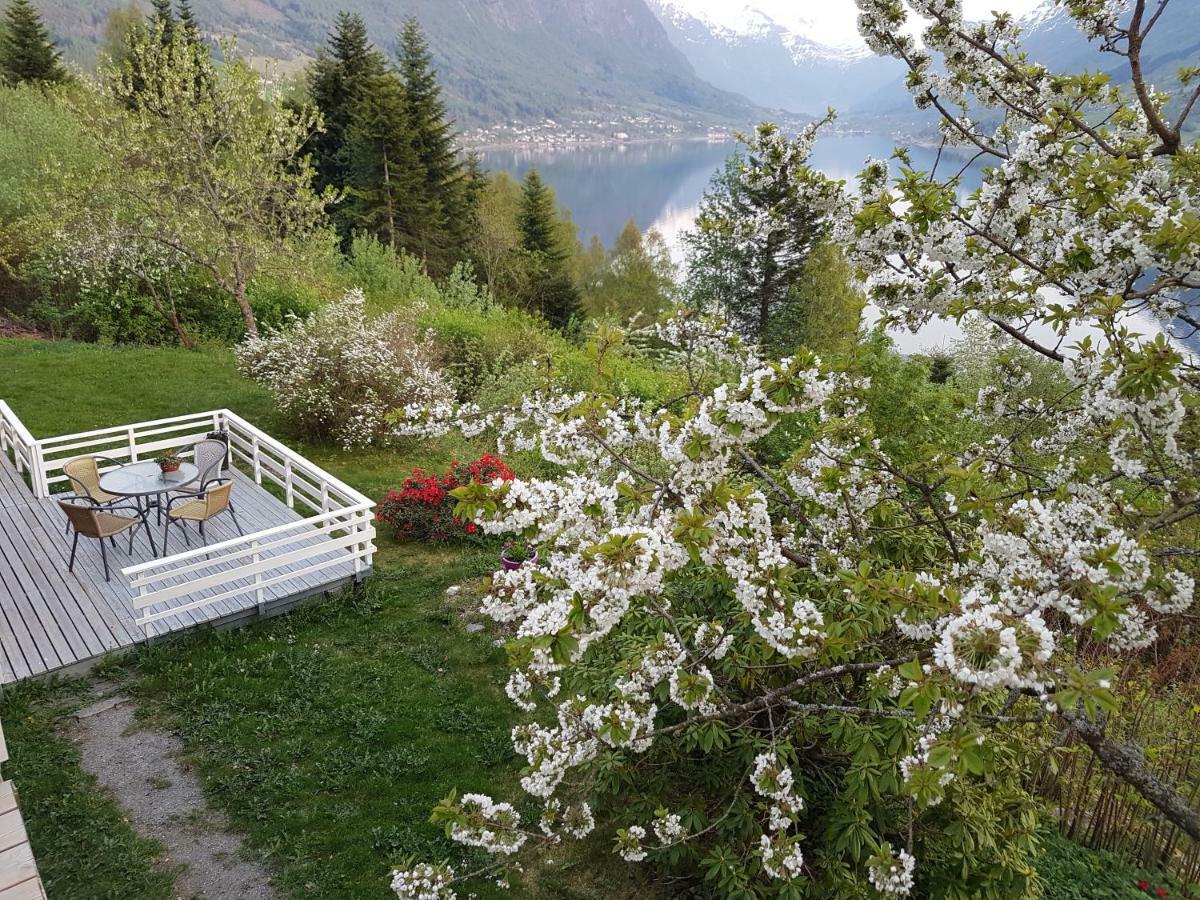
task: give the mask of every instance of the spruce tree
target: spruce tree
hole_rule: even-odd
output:
[[[28,0],[12,0],[7,10],[3,27],[0,31],[0,82],[11,85],[23,82],[46,83],[62,82],[67,74],[61,60],[61,55],[54,45],[47,28],[36,10]]]
[[[200,28],[192,10],[190,0],[181,0],[177,3],[178,19],[178,25],[188,42],[199,43],[201,39]]]
[[[525,305],[539,313],[553,326],[561,330],[568,330],[581,316],[582,307],[580,294],[566,269],[567,253],[558,238],[557,217],[554,195],[535,169],[531,169],[524,182],[518,220],[522,247],[527,256],[530,268]]]
[[[406,90],[408,122],[423,179],[428,218],[421,229],[415,251],[424,258],[433,272],[448,272],[455,262],[464,256],[472,237],[471,224],[474,218],[470,205],[474,191],[466,170],[456,151],[455,136],[441,93],[428,44],[417,20],[409,17],[402,28],[398,56],[399,71]]]
[[[423,219],[421,178],[406,121],[404,87],[394,72],[385,72],[369,78],[363,83],[346,132],[341,158],[346,174],[343,220],[351,229],[368,231],[395,250],[412,245],[414,231]]]
[[[172,7],[171,0],[151,0],[153,11],[150,18],[150,26],[152,31],[161,26],[160,38],[163,46],[167,46],[173,37],[176,21]]]
[[[338,14],[326,48],[322,49],[307,74],[309,98],[322,114],[325,131],[313,135],[306,148],[311,155],[315,171],[314,184],[319,191],[331,186],[341,189],[346,185],[347,173],[343,146],[362,87],[385,71],[383,57],[370,43],[364,21],[360,16],[343,11]]]
[[[561,265],[566,256],[557,239],[556,228],[556,211],[554,194],[535,168],[531,168],[523,183],[522,196],[518,219],[524,249]]]

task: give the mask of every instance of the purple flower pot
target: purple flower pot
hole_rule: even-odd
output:
[[[514,561],[509,559],[506,555],[506,550],[502,552],[500,559],[503,567],[509,571],[518,570],[526,561],[532,565],[536,565],[538,558],[538,552],[535,550],[534,556],[529,560],[523,561]]]

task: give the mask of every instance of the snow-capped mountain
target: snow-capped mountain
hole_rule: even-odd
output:
[[[840,46],[819,40],[804,30],[804,20],[784,23],[750,3],[724,2],[698,5],[688,0],[648,0],[675,47],[685,55],[701,78],[723,89],[739,92],[759,104],[819,116],[830,106],[846,110],[903,72],[897,61],[877,58],[859,43],[847,41]]]
[[[876,57],[843,29],[835,43],[816,24],[803,18],[804,3],[791,4],[796,13],[785,22],[744,0],[648,0],[673,45],[688,59],[699,76],[718,87],[743,94],[758,104],[817,116],[832,105],[847,123],[908,131],[930,118],[917,112],[904,86],[904,67],[895,60]],[[1084,37],[1059,0],[1045,0],[1021,18],[1022,47],[1031,57],[1060,72],[1107,71],[1119,82],[1128,78],[1128,67],[1120,57],[1102,53]],[[1143,50],[1143,67],[1151,84],[1178,94],[1180,67],[1200,64],[1200,0],[1170,0]],[[836,3],[850,0],[807,0]],[[771,9],[789,9],[781,4]]]

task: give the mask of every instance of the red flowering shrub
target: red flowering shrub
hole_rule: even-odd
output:
[[[477,534],[479,528],[472,522],[465,522],[452,515],[456,502],[449,494],[453,489],[472,483],[490,483],[497,479],[512,480],[514,474],[498,456],[486,454],[470,463],[452,462],[449,471],[439,477],[416,467],[399,490],[390,490],[377,506],[376,522],[386,523],[397,539],[438,543],[466,538]]]

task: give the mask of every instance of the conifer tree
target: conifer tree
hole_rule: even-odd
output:
[[[554,194],[535,168],[531,168],[524,181],[518,222],[522,238],[522,245],[526,251],[538,254],[558,264],[564,263],[566,255],[556,238],[556,214]]]
[[[554,195],[535,169],[531,169],[524,182],[518,221],[522,246],[528,258],[530,269],[525,304],[541,314],[552,326],[565,331],[580,317],[582,310],[580,294],[566,269],[567,253],[558,238],[558,226]]]
[[[470,209],[472,189],[465,166],[457,154],[453,129],[435,72],[429,47],[417,20],[411,17],[405,21],[400,37],[398,68],[405,87],[408,125],[423,179],[427,218],[420,229],[414,251],[424,258],[433,272],[446,272],[463,256],[472,237],[471,226],[474,217]]]
[[[306,149],[311,155],[316,174],[315,185],[319,191],[329,187],[344,188],[347,179],[346,159],[343,147],[363,85],[376,83],[374,79],[385,71],[384,58],[370,43],[364,21],[360,16],[343,11],[338,14],[326,48],[322,49],[308,72],[308,92],[311,101],[323,115],[324,131],[314,135]]]
[[[172,7],[171,0],[151,0],[153,11],[150,18],[150,27],[152,31],[161,26],[160,39],[163,46],[167,46],[173,37],[176,21]]]
[[[12,0],[6,12],[3,28],[0,28],[0,83],[14,85],[22,82],[51,83],[64,81],[67,74],[61,60],[61,56],[50,37],[48,30],[37,11],[28,0]]]
[[[192,10],[190,0],[180,0],[177,4],[178,18],[178,24],[187,41],[198,43],[201,39],[200,28]]]
[[[409,246],[422,219],[423,200],[419,166],[406,124],[404,87],[394,72],[382,72],[364,82],[345,135],[342,157],[346,175],[344,221],[352,229],[368,230],[394,250]]]

